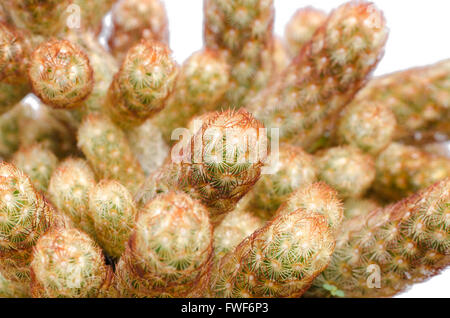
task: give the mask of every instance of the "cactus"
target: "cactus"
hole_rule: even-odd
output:
[[[1,187],[0,214],[0,251],[7,251],[13,249],[19,250],[28,248],[34,245],[39,237],[48,230],[51,225],[53,220],[52,209],[43,197],[33,187],[30,179],[14,166],[3,161],[0,165],[0,183]]]
[[[3,5],[9,14],[14,24],[21,28],[26,29],[36,34],[45,36],[56,35],[64,30],[67,15],[65,14],[68,6],[74,1],[72,0],[23,0],[19,1],[15,0],[5,0]]]
[[[287,49],[285,44],[283,42],[279,37],[275,37],[273,41],[274,49],[273,47],[274,75],[279,74],[283,72],[288,65],[290,61],[290,57],[288,55]]]
[[[356,197],[360,197],[367,191],[374,181],[376,172],[374,160],[371,156],[364,153],[358,148],[350,146],[341,146],[327,149],[317,154],[317,165],[319,172],[319,178],[333,187],[338,191],[342,198]]]
[[[272,0],[263,0],[249,1],[241,0],[237,1],[225,0],[204,0],[204,40],[206,48],[223,51],[231,68],[231,81],[230,86],[226,93],[224,104],[234,105],[236,107],[240,107],[246,104],[250,97],[267,84],[273,71],[273,35],[274,9]]]
[[[95,236],[100,245],[106,252],[110,256],[118,259],[123,252],[134,225],[134,221],[136,213],[136,207],[132,197],[128,190],[122,185],[116,181],[103,180],[93,187],[89,194],[89,208],[88,213],[93,222],[95,232]]]
[[[161,131],[154,124],[153,120],[151,118],[139,126],[126,131],[130,146],[141,166],[147,176],[154,172],[162,166],[169,153],[169,147],[163,138]]]
[[[42,44],[35,49],[30,59],[29,76],[33,91],[45,104],[57,108],[69,109],[77,107],[87,98],[92,91],[93,87],[93,71],[88,58],[84,51],[78,46],[66,40],[51,40]]]
[[[109,287],[112,277],[112,270],[105,263],[101,250],[88,235],[76,229],[68,228],[63,228],[51,231],[40,238],[33,250],[33,259],[31,263],[31,272],[32,276],[31,291],[33,297],[56,298],[80,298],[97,297],[103,294]]]
[[[213,252],[212,241],[213,243],[212,228],[209,221],[207,209],[184,193],[169,192],[156,198],[145,205],[138,215],[134,232],[117,266],[117,288],[123,297],[190,297],[201,296],[204,291],[209,273]]]
[[[223,257],[214,269],[210,286],[210,295],[216,297],[299,297],[306,291],[314,278],[328,266],[334,247],[334,240],[329,230],[325,217],[316,213],[299,209],[289,213],[281,213],[271,221],[241,242],[234,250]]]
[[[76,227],[92,235],[95,233],[92,219],[89,213],[89,194],[93,189],[95,185],[95,181],[94,174],[84,159],[76,158],[68,158],[58,165],[56,169],[53,173],[49,182],[48,193],[49,198],[58,210],[68,216]]]
[[[395,139],[414,135],[415,132],[429,130],[438,124],[448,122],[448,110],[450,103],[450,60],[444,60],[428,66],[420,67],[402,71],[372,79],[365,88],[358,93],[353,103],[360,103],[362,100],[370,103],[383,103],[392,110],[396,117],[398,125],[395,134]]]
[[[374,78],[370,76],[382,57],[388,33],[383,13],[366,0],[351,0],[328,14],[311,7],[298,9],[286,26],[283,39],[274,34],[274,0],[204,0],[204,45],[178,66],[169,48],[169,28],[163,0],[117,0],[61,0],[0,0],[0,161],[0,262],[0,297],[388,297],[449,267],[448,219],[450,175],[449,143],[450,131],[450,59]]]
[[[232,250],[242,241],[258,229],[262,227],[264,222],[259,218],[255,216],[252,212],[246,210],[239,205],[233,211],[226,215],[222,222],[214,230],[214,243],[215,259],[218,261],[225,255]]]
[[[284,35],[286,42],[288,52],[291,58],[295,58],[301,51],[304,45],[308,43],[312,38],[317,29],[327,20],[327,14],[321,10],[310,7],[305,7],[297,10],[286,25]]]
[[[35,189],[44,193],[46,192],[52,172],[56,168],[58,161],[57,157],[49,150],[45,148],[42,144],[36,144],[30,147],[20,149],[15,153],[11,159],[11,163],[28,175]]]
[[[337,129],[338,138],[342,144],[349,144],[355,146],[368,153],[376,155],[388,146],[393,139],[396,127],[396,119],[394,114],[388,107],[383,104],[372,103],[363,101],[359,103],[353,103],[346,108],[340,119]]]
[[[19,294],[28,294],[28,288],[30,281],[29,264],[31,257],[31,250],[38,239],[57,223],[57,217],[52,208],[47,202],[41,194],[34,189],[29,178],[21,171],[11,164],[1,161],[0,167],[0,275],[8,285],[11,284],[16,287]],[[13,289],[8,292],[14,292]],[[0,294],[4,292],[0,290]]]
[[[263,121],[267,128],[280,127],[280,140],[288,141],[306,148],[313,144],[332,126],[336,116],[362,86],[382,55],[387,33],[383,16],[373,5],[362,1],[346,3],[334,11],[304,47],[300,53],[277,79],[250,102],[248,108],[259,120]]]
[[[225,214],[233,210],[238,201],[251,189],[260,176],[262,167],[266,158],[267,144],[266,136],[262,124],[243,108],[237,111],[212,112],[202,117],[203,122],[195,134],[189,137],[189,142],[181,141],[172,148],[171,153],[172,157],[167,163],[147,179],[141,188],[138,197],[140,201],[146,202],[160,192],[165,192],[174,187],[184,191],[207,206],[210,214],[211,222],[215,225],[220,223]]]
[[[83,30],[90,30],[96,33],[100,32],[102,25],[102,19],[111,8],[116,0],[98,0],[94,1],[88,0],[73,0],[74,4],[79,6],[80,10],[80,28]]]
[[[348,219],[353,218],[360,215],[367,215],[368,213],[381,207],[379,203],[376,200],[367,198],[360,199],[354,198],[348,198],[344,203],[344,213],[345,219]]]
[[[199,115],[217,109],[219,105],[215,103],[222,97],[229,85],[229,67],[222,56],[218,52],[208,49],[194,53],[183,65],[176,81],[174,90],[172,95],[168,98],[165,109],[154,119],[154,123],[161,129],[165,141],[170,143],[173,130],[180,127],[185,127],[190,119],[195,115]]]
[[[99,179],[113,179],[118,181],[130,190],[131,194],[135,192],[140,183],[144,181],[144,173],[133,153],[124,132],[105,116],[101,114],[92,114],[85,117],[78,131],[78,145],[83,152],[93,169]]]
[[[21,284],[2,275],[1,270],[0,273],[0,298],[25,298],[29,296],[29,289],[27,285]]]
[[[413,146],[409,146],[398,143],[392,143],[382,152],[381,152],[376,160],[376,176],[373,189],[379,194],[391,199],[397,200],[409,195],[419,190],[427,187],[442,179],[450,176],[450,159],[439,156],[434,156]]]
[[[9,110],[19,102],[30,90],[27,75],[27,69],[29,62],[29,55],[32,49],[32,45],[26,33],[5,23],[0,22],[0,115]]]
[[[319,214],[325,217],[329,228],[332,234],[334,234],[338,231],[343,219],[344,209],[336,191],[323,182],[317,182],[312,184],[301,187],[292,193],[279,208],[276,213],[276,215],[289,213],[301,209],[305,211],[308,211]]]
[[[91,113],[103,111],[102,107],[105,102],[106,95],[114,75],[118,72],[118,64],[112,55],[104,48],[100,44],[95,37],[93,32],[85,31],[87,32],[69,33],[67,35],[67,39],[83,48],[90,61],[90,64],[93,70],[94,84],[91,94],[86,99],[83,103],[81,111],[81,116]],[[87,1],[90,3],[96,3],[96,1]]]
[[[65,110],[59,110],[48,107],[40,102],[36,110],[35,109],[21,102],[19,106],[22,110],[21,118],[19,120],[19,139],[21,147],[30,147],[37,143],[41,144],[60,158],[72,155],[76,155],[78,151],[76,147],[76,134],[74,125],[72,115]]]
[[[420,282],[436,274],[449,263],[448,255],[450,246],[448,224],[448,214],[450,201],[450,179],[446,178],[424,190],[388,207],[374,210],[368,214],[358,215],[347,220],[342,226],[343,230],[338,237],[336,249],[329,267],[315,280],[311,289],[307,292],[307,296],[381,297],[392,296],[402,291],[412,284]]]
[[[254,189],[249,194],[250,198],[247,204],[247,209],[251,209],[256,215],[265,220],[270,220],[278,208],[286,199],[290,193],[303,186],[313,183],[317,177],[317,169],[316,169],[313,156],[305,152],[301,148],[282,143],[280,146],[277,162],[273,157],[273,170],[268,174],[262,175],[260,179],[255,185]]]
[[[113,30],[108,42],[110,48],[117,60],[121,61],[128,50],[142,38],[168,44],[169,40],[168,24],[166,11],[163,3],[159,0],[121,0],[113,7],[112,16]]]
[[[14,108],[2,115],[0,115],[0,158],[9,159],[18,149],[20,145],[20,122],[23,115],[23,110],[20,105],[16,105]]]
[[[120,68],[109,88],[105,105],[105,108],[115,123],[125,128],[141,124],[147,119],[163,109],[167,98],[173,89],[178,70],[177,65],[170,55],[170,51],[166,45],[160,43],[142,40],[128,51]]]

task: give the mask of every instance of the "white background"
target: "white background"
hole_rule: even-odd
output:
[[[441,59],[450,58],[450,39],[449,35],[450,27],[450,0],[375,0],[374,2],[385,14],[390,32],[385,55],[374,74],[379,75],[411,67],[433,63]],[[203,46],[202,38],[203,0],[165,0],[169,19],[170,33],[170,44],[177,62],[181,63],[194,52]],[[296,9],[310,5],[328,12],[346,1],[340,0],[275,0],[276,15],[275,30],[276,34],[283,35],[285,25]],[[418,284],[398,297],[450,297],[450,269],[446,272],[422,284]]]

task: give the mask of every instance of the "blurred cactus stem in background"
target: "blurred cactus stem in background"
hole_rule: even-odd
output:
[[[273,35],[274,9],[272,0],[257,0],[253,1],[239,0],[204,0],[204,40],[206,48],[222,51],[231,69],[231,82],[222,104],[239,108],[247,103],[250,97],[267,85],[274,70],[273,59]]]
[[[281,75],[264,90],[259,93],[248,105],[248,109],[269,128],[280,127],[280,139],[300,145],[306,149],[311,146],[327,132],[334,125],[337,115],[351,100],[358,90],[362,87],[382,56],[387,36],[387,30],[382,13],[376,9],[374,5],[363,1],[345,3],[332,12],[325,23],[318,29],[311,40],[303,46],[302,50]]]

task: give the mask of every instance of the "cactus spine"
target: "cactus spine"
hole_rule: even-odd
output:
[[[429,66],[419,67],[402,71],[372,79],[365,88],[358,93],[352,104],[360,103],[362,100],[371,103],[383,103],[392,110],[396,117],[398,125],[395,134],[395,139],[411,136],[418,131],[432,130],[434,126],[444,122],[448,119],[448,110],[450,103],[450,60],[444,60]]]
[[[333,296],[358,297],[385,297],[392,296],[402,291],[410,285],[424,280],[437,273],[449,263],[448,255],[450,243],[449,238],[448,222],[450,191],[450,178],[446,179],[422,191],[386,208],[377,209],[365,215],[359,215],[345,221],[337,241],[337,246],[330,265],[315,281],[311,289],[307,292],[308,296],[328,297]],[[372,277],[374,272],[377,276]]]
[[[88,198],[89,194],[93,189],[95,185],[95,179],[94,174],[88,165],[86,161],[82,159],[68,158],[61,163],[56,169],[51,177],[48,189],[48,195],[52,203],[56,206],[58,210],[62,212],[70,218],[74,226],[92,235],[94,234],[93,222],[88,212],[89,204]]]
[[[253,186],[260,176],[267,152],[267,139],[262,124],[243,108],[237,111],[212,112],[202,117],[201,126],[193,136],[189,135],[188,142],[182,140],[171,149],[172,158],[160,169],[148,178],[142,187],[138,196],[141,201],[147,201],[158,193],[165,192],[174,187],[184,191],[207,206],[213,226],[220,223],[225,214],[233,210],[237,203]]]
[[[46,192],[52,174],[58,163],[58,159],[51,151],[47,149],[41,144],[36,144],[28,148],[22,148],[13,155],[11,161],[14,165],[28,175],[35,189],[44,193]]]
[[[269,174],[262,175],[260,179],[255,185],[254,189],[249,193],[250,198],[247,203],[247,209],[250,209],[260,217],[265,220],[270,220],[278,208],[287,198],[290,193],[303,186],[308,185],[316,181],[317,175],[317,169],[315,166],[313,156],[303,151],[301,148],[287,144],[281,144],[279,151],[278,160],[273,162],[273,171]]]
[[[218,100],[222,97],[229,85],[229,67],[223,57],[218,52],[208,49],[195,53],[184,63],[178,75],[173,93],[169,98],[166,106],[164,110],[158,114],[154,121],[161,130],[166,141],[170,143],[173,130],[180,127],[186,127],[190,119],[195,115],[200,115],[216,109],[221,105],[216,104]]]
[[[104,262],[104,258],[100,249],[88,235],[76,229],[68,228],[64,228],[51,231],[40,238],[33,251],[33,258],[31,265],[32,280],[31,285],[32,296],[42,298],[77,298],[98,297],[105,293],[109,287],[110,282],[112,278],[112,271]]]
[[[334,11],[323,25],[316,32],[310,42],[305,45],[300,53],[274,82],[251,101],[249,109],[256,117],[264,122],[267,128],[280,127],[280,139],[292,142],[306,148],[313,144],[332,126],[336,116],[343,107],[351,100],[357,91],[361,88],[383,54],[383,50],[387,35],[383,14],[370,3],[359,1],[345,4]]]
[[[273,71],[273,33],[274,9],[272,0],[259,0],[253,1],[241,0],[237,1],[225,0],[204,0],[204,40],[207,48],[223,51],[231,68],[231,82],[226,94],[224,103],[240,107],[246,104],[250,97],[267,84]]]
[[[166,11],[163,2],[159,0],[121,0],[113,7],[112,16],[113,30],[108,42],[110,48],[117,60],[122,61],[127,51],[142,38],[163,43],[168,45],[169,39],[168,24]]]
[[[136,226],[125,251],[117,266],[117,288],[123,297],[190,297],[201,296],[204,291],[208,278],[213,254],[212,238],[212,228],[210,224],[207,211],[202,205],[185,194],[181,193],[170,192],[159,196],[146,204],[140,212],[136,220]]]
[[[132,197],[128,190],[122,185],[116,181],[103,180],[95,185],[89,195],[89,209],[88,213],[93,222],[95,232],[95,236],[101,247],[105,250],[107,254],[118,259],[124,250],[134,224],[136,212],[136,207]]]
[[[387,198],[397,200],[414,193],[419,190],[431,185],[438,181],[450,176],[450,159],[440,156],[435,156],[414,146],[409,146],[394,142],[389,145],[384,151],[380,153],[376,160],[376,176],[373,189],[379,194]]]
[[[374,181],[376,173],[374,159],[369,155],[364,153],[358,148],[351,146],[341,146],[327,149],[317,154],[317,165],[319,172],[319,178],[335,188],[343,198],[354,197],[361,197],[367,191]]]
[[[45,104],[57,108],[69,109],[81,106],[80,104],[88,97],[92,90],[94,82],[93,77],[93,71],[88,58],[84,51],[78,46],[66,40],[51,40],[42,44],[35,49],[31,57],[30,66],[28,72],[33,91]]]
[[[146,120],[164,108],[167,98],[173,89],[176,76],[178,72],[178,68],[167,46],[161,43],[153,42],[142,39],[139,43],[130,48],[126,55],[118,73],[114,77],[107,94],[107,98],[105,108],[114,122],[120,126],[127,128],[141,124]]]
[[[304,45],[308,43],[312,38],[317,29],[326,21],[327,17],[326,13],[321,10],[310,7],[306,7],[297,10],[286,25],[284,34],[288,51],[291,58],[295,58],[301,51]]]

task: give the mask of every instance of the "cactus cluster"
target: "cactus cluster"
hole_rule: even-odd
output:
[[[179,65],[171,54],[167,14],[162,0],[4,0],[0,7],[0,297],[78,298],[119,297],[390,297],[440,272],[449,266],[450,150],[450,60],[373,78],[371,74],[382,57],[389,30],[383,14],[374,4],[362,0],[346,2],[329,13],[311,7],[299,8],[287,24],[283,37],[273,34],[274,6],[273,0],[204,0],[204,45]],[[110,9],[111,28],[101,22]]]

